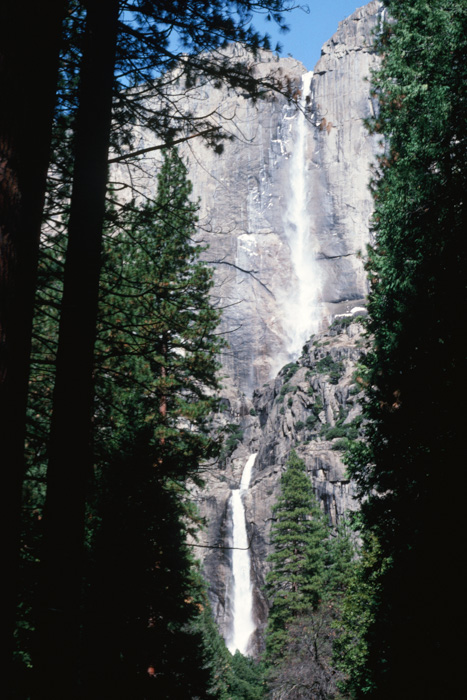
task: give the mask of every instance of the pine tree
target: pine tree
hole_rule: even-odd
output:
[[[118,153],[112,160],[129,159],[137,154],[128,152],[133,142],[133,127],[136,119],[142,120],[158,139],[167,144],[201,135],[220,153],[222,136],[219,127],[212,125],[211,114],[199,120],[172,91],[175,83],[188,92],[204,81],[227,85],[243,91],[254,99],[260,97],[263,81],[275,90],[274,82],[255,78],[247,61],[232,60],[221,51],[227,41],[240,41],[256,52],[259,47],[269,48],[268,37],[262,37],[250,27],[251,12],[259,9],[270,9],[275,20],[282,25],[283,0],[262,3],[213,1],[205,4],[200,12],[199,3],[160,3],[141,1],[103,0],[98,3],[85,3],[85,31],[76,51],[80,59],[77,116],[73,124],[73,184],[71,196],[66,258],[48,459],[47,490],[43,522],[42,573],[42,642],[39,646],[44,678],[52,696],[61,693],[67,682],[67,659],[76,656],[78,645],[86,488],[92,465],[93,369],[106,189],[108,182],[108,153],[111,143]],[[179,53],[171,52],[174,34],[178,35]],[[149,95],[157,95],[157,104],[150,106]],[[167,79],[167,70],[175,72]]]
[[[208,602],[187,542],[188,532],[198,524],[187,495],[187,477],[200,482],[200,464],[207,461],[218,449],[208,430],[217,382],[217,356],[222,342],[216,331],[220,313],[210,305],[211,271],[199,259],[201,248],[194,243],[197,206],[190,201],[191,187],[185,166],[175,150],[166,153],[157,178],[157,192],[154,205],[135,206],[122,229],[109,226],[107,254],[103,275],[97,353],[97,374],[95,499],[88,512],[95,525],[90,527],[86,638],[88,675],[86,697],[116,696],[179,698],[203,696],[217,683],[212,677],[222,663],[207,647],[206,621]],[[148,678],[147,668],[155,669]]]
[[[331,531],[314,498],[310,480],[306,473],[304,462],[293,451],[281,481],[282,492],[273,510],[277,519],[272,528],[272,540],[276,549],[270,557],[272,568],[267,578],[267,589],[273,597],[266,637],[266,675],[271,698],[287,697],[296,700],[312,697],[330,700],[344,697],[338,688],[346,678],[347,669],[341,660],[342,652],[336,645],[336,637],[342,630],[343,600],[355,567],[355,547],[349,525],[344,521]]]
[[[463,527],[456,517],[463,511],[459,490],[451,489],[447,498],[441,493],[447,470],[452,476],[464,459],[463,430],[464,420],[458,399],[465,386],[465,348],[463,320],[467,306],[465,272],[467,262],[465,193],[467,184],[466,149],[466,88],[467,10],[465,2],[385,0],[391,19],[385,26],[379,42],[383,65],[373,78],[374,94],[381,108],[369,127],[385,141],[372,186],[375,205],[373,221],[375,244],[369,251],[368,271],[370,276],[369,329],[375,341],[368,359],[368,387],[364,410],[368,419],[365,444],[352,446],[348,457],[349,471],[360,492],[367,565],[360,570],[370,618],[366,623],[366,656],[364,670],[357,668],[356,696],[373,698],[456,697],[462,694],[463,679],[457,675],[463,663],[453,642],[451,628],[462,593],[458,588],[457,561],[460,544],[456,535]]]
[[[273,553],[267,558],[272,568],[266,578],[266,591],[272,603],[269,616],[266,640],[267,658],[271,660],[279,658],[287,639],[287,625],[300,615],[317,608],[324,591],[325,542],[327,534],[324,519],[314,497],[311,482],[306,472],[305,464],[293,450],[288,460],[286,469],[281,479],[281,493],[273,509],[274,523],[271,530],[271,539],[274,549]]]
[[[157,193],[154,204],[135,205],[125,222],[120,219],[110,228],[107,240],[107,260],[104,266],[97,357],[97,386],[98,406],[96,421],[99,451],[116,450],[115,440],[129,440],[138,429],[150,436],[148,446],[153,452],[154,463],[161,476],[171,476],[182,479],[199,472],[200,461],[210,459],[216,448],[209,433],[207,420],[215,403],[214,391],[218,386],[217,373],[219,352],[224,343],[217,331],[221,313],[212,306],[209,295],[212,284],[212,271],[199,259],[203,248],[195,243],[197,205],[190,200],[192,186],[187,177],[187,170],[175,149],[166,152],[157,179]],[[109,423],[114,431],[108,433]]]

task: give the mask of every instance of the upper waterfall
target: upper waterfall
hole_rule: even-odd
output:
[[[372,32],[379,24],[380,4],[374,1],[340,23],[337,33],[323,46],[321,58],[311,74],[301,63],[290,57],[279,58],[271,52],[260,52],[253,67],[258,77],[273,75],[287,91],[286,95],[270,91],[254,105],[238,91],[225,92],[213,83],[202,84],[182,98],[189,101],[195,119],[211,115],[214,124],[222,124],[231,137],[225,141],[222,156],[207,147],[201,139],[190,139],[179,146],[193,184],[193,199],[200,202],[199,221],[199,242],[208,246],[203,255],[214,270],[213,298],[222,311],[222,330],[230,342],[222,357],[223,372],[234,387],[249,396],[297,353],[317,324],[325,326],[334,314],[349,313],[353,306],[364,305],[368,284],[360,252],[364,253],[370,240],[369,221],[374,204],[368,187],[371,163],[379,149],[377,136],[370,135],[363,124],[374,108],[367,79],[378,59],[372,47]],[[146,153],[144,161],[115,165],[115,180],[124,181],[130,177],[142,190],[151,189],[160,151]],[[155,138],[141,126],[134,127],[140,147],[153,147]],[[287,95],[299,95],[301,111]],[[239,46],[231,49],[239,56]]]
[[[289,191],[284,220],[284,230],[290,249],[290,256],[294,278],[289,281],[289,285],[282,297],[283,311],[283,325],[287,340],[286,350],[291,360],[299,355],[303,345],[313,331],[317,330],[321,316],[318,306],[320,296],[319,279],[319,270],[316,260],[316,245],[313,241],[310,226],[309,203],[310,198],[308,173],[307,140],[312,127],[307,116],[307,105],[310,101],[311,82],[313,77],[313,72],[309,71],[302,76],[301,96],[298,110],[292,117],[293,148],[289,166]]]

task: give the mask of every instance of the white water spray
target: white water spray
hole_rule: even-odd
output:
[[[319,318],[319,286],[316,257],[311,238],[309,217],[307,209],[307,138],[309,126],[305,115],[306,99],[309,94],[313,73],[310,71],[302,76],[301,109],[294,118],[294,131],[295,135],[290,163],[290,193],[284,218],[285,233],[289,242],[292,266],[297,281],[292,282],[284,300],[284,329],[287,335],[287,349],[290,356],[295,357],[299,355],[303,345],[312,333],[317,330],[316,326]]]
[[[233,532],[232,569],[233,586],[232,597],[232,633],[227,645],[232,654],[237,650],[246,655],[250,638],[256,627],[253,618],[253,590],[251,576],[251,568],[250,553],[247,536],[245,511],[242,498],[248,489],[250,483],[252,470],[256,459],[256,453],[249,456],[244,468],[239,489],[232,490],[231,495],[232,526]]]

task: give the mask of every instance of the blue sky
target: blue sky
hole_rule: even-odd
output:
[[[276,26],[273,21],[267,22],[258,15],[254,16],[253,24],[259,31],[266,32],[271,36],[273,45],[278,41],[282,46],[282,55],[291,55],[302,62],[308,70],[312,70],[319,58],[321,46],[336,32],[339,21],[349,16],[359,7],[366,4],[365,0],[317,0],[309,0],[305,3],[297,0],[296,4],[309,7],[309,14],[300,9],[296,9],[286,14],[286,21],[290,28],[289,33],[281,34],[276,31]]]

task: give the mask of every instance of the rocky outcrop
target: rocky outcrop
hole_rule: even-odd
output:
[[[356,509],[353,487],[346,475],[341,453],[350,440],[359,436],[362,422],[359,395],[362,388],[359,382],[358,363],[366,349],[363,328],[357,317],[339,317],[326,331],[311,337],[298,361],[285,365],[276,377],[254,392],[252,399],[244,398],[242,404],[228,406],[217,418],[219,426],[238,426],[233,432],[239,439],[230,456],[207,476],[207,488],[198,493],[198,504],[208,523],[198,543],[208,581],[214,613],[222,633],[226,636],[231,625],[230,612],[231,581],[230,558],[230,529],[229,501],[231,488],[238,486],[244,465],[250,453],[257,452],[250,488],[245,499],[247,524],[251,548],[256,622],[258,626],[252,649],[256,653],[262,648],[264,627],[267,619],[268,603],[263,593],[267,564],[266,559],[271,550],[270,535],[272,506],[278,498],[280,477],[293,447],[305,463],[319,503],[333,525],[337,525],[347,512]]]
[[[259,76],[272,73],[295,93],[296,103],[272,92],[255,105],[238,92],[228,93],[207,82],[185,94],[181,88],[173,100],[187,100],[195,116],[210,115],[211,124],[221,124],[233,139],[227,140],[220,156],[194,138],[179,147],[188,165],[196,199],[200,200],[200,239],[209,244],[206,256],[215,269],[214,299],[223,310],[222,330],[230,344],[222,359],[231,397],[238,390],[250,395],[290,359],[310,334],[328,322],[334,314],[345,312],[363,301],[367,291],[363,263],[358,254],[370,240],[369,221],[372,205],[368,187],[370,167],[379,144],[366,132],[363,121],[374,112],[366,79],[378,61],[372,49],[372,33],[379,23],[381,5],[374,0],[341,23],[335,35],[325,44],[311,80],[301,83],[308,70],[296,60],[263,52],[254,69]],[[138,189],[153,191],[158,151],[131,165],[119,165],[118,181],[132,180]],[[306,226],[304,251],[297,250],[296,233],[297,223],[292,216],[298,194],[297,170],[303,169],[303,212],[300,217]],[[154,145],[153,136],[142,125],[135,127],[139,149]],[[306,285],[313,278],[313,303],[305,296],[299,305],[304,274]],[[297,258],[310,264],[301,274],[297,267]],[[234,58],[243,49],[234,45],[229,50]],[[295,338],[299,326],[302,338]],[[297,150],[303,156],[298,163]]]

